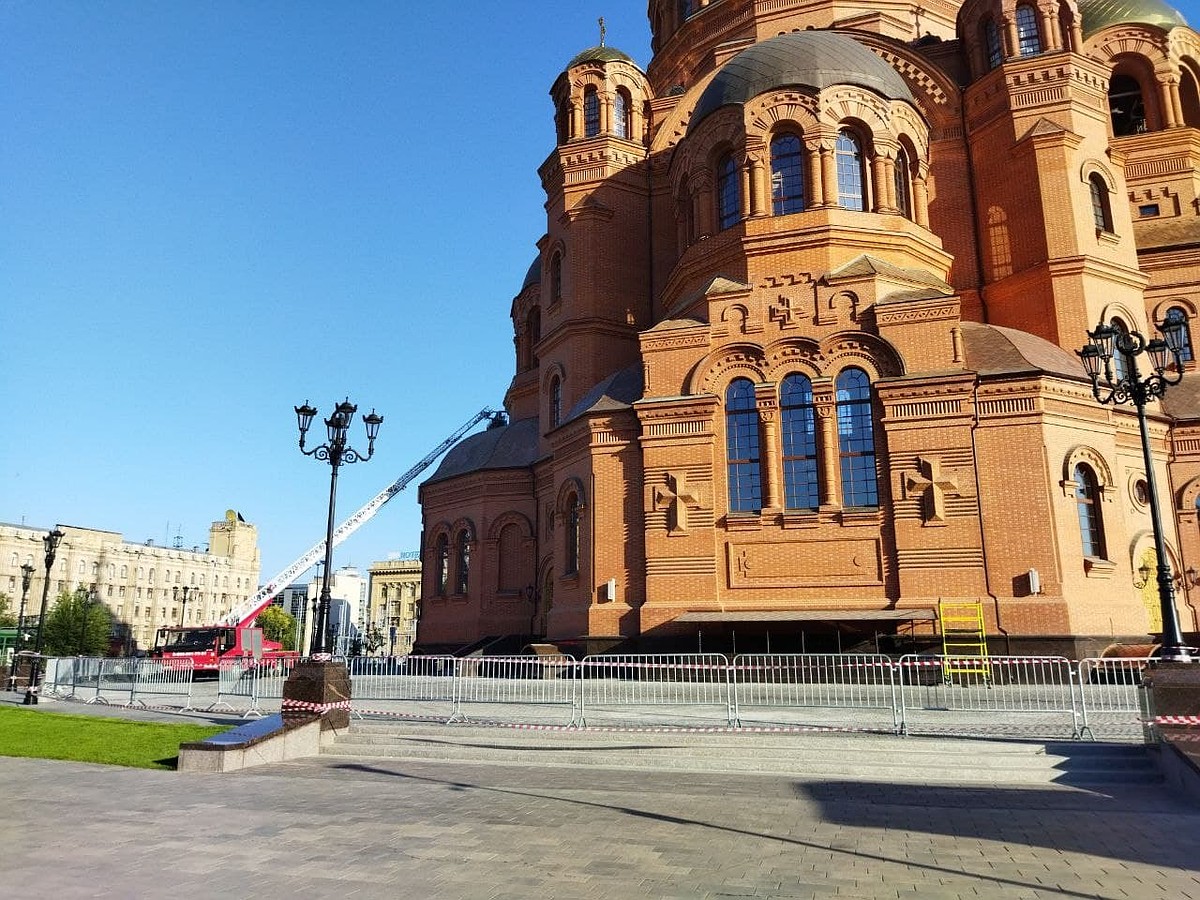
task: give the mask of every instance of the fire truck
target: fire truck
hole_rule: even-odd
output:
[[[297,651],[283,650],[281,643],[264,639],[261,629],[253,627],[257,617],[287,585],[293,582],[324,556],[326,542],[322,539],[267,583],[241,607],[233,611],[215,625],[167,627],[159,629],[151,656],[166,659],[191,659],[196,673],[216,673],[222,659],[245,658],[266,660],[299,656]],[[411,468],[349,517],[333,533],[333,547],[338,545],[374,516],[382,507],[479,423],[489,418],[495,426],[504,424],[504,412],[485,407],[457,429]]]

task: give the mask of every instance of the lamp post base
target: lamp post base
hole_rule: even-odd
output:
[[[348,669],[345,664],[305,658],[296,664],[284,686],[281,706],[284,716],[321,716],[321,730],[348,728],[350,717],[351,683]]]
[[[38,695],[31,689],[27,689],[22,704],[25,705],[38,705]]]

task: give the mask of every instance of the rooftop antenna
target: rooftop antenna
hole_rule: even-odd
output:
[[[605,46],[606,29],[604,17],[601,16],[598,21],[599,22],[600,36],[600,46],[603,47]]]
[[[177,526],[177,531],[172,543],[174,549],[182,549],[183,543],[181,532],[181,526]]]

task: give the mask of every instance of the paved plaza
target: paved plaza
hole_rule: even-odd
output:
[[[1200,808],[1154,784],[1078,788],[1064,785],[966,787],[932,783],[880,784],[865,779],[607,770],[601,757],[593,767],[510,766],[325,757],[223,776],[196,776],[40,760],[0,759],[0,882],[32,897],[208,897],[617,898],[883,898],[1200,898]]]

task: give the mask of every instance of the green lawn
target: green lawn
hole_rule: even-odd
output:
[[[51,713],[15,708],[0,708],[0,756],[9,756],[68,760],[157,769],[175,769],[180,743],[200,740],[225,730],[224,726],[211,726],[130,721],[121,719]]]

